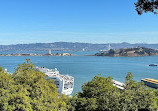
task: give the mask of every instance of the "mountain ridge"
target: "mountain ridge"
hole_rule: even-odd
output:
[[[107,50],[108,43],[103,44],[95,43],[89,43],[73,42],[54,42],[52,43],[38,43],[22,44],[6,45],[0,45],[0,51],[38,51],[47,50],[49,49],[59,51],[57,50],[62,51],[92,51]],[[123,43],[110,43],[111,47],[114,49],[127,48],[131,48],[140,46],[141,47],[145,47],[154,49],[158,49],[158,44],[154,44],[140,43],[135,43],[133,44],[125,42],[121,42]]]

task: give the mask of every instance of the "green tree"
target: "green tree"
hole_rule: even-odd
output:
[[[1,73],[0,71],[0,110],[3,111],[15,111],[19,110],[24,111],[30,111],[32,110],[29,97],[26,95],[28,94],[26,90],[27,89],[25,89],[20,85],[15,85],[15,82],[13,76],[11,76],[11,75],[7,73],[2,71]]]
[[[100,76],[96,76],[91,80],[93,81],[88,82],[83,84],[82,88],[83,92],[79,92],[75,98],[74,99],[73,97],[74,101],[71,101],[73,106],[74,106],[76,111],[88,111],[86,110],[95,111],[106,111],[104,110],[111,111],[118,111],[119,109],[119,96],[120,94],[119,89],[118,89],[114,86],[113,85],[112,79],[111,77],[105,78]],[[75,105],[73,104],[74,102],[75,104]]]
[[[2,66],[1,68],[0,66],[0,72],[4,71],[3,70]]]
[[[70,110],[75,111],[95,111],[97,107],[97,103],[96,98],[91,98],[77,97],[77,95],[73,96],[70,100],[70,102],[72,106],[71,107],[72,109]]]
[[[132,111],[143,110],[156,111],[157,109],[157,102],[156,97],[154,91],[147,89],[144,85],[143,87],[143,83],[136,83],[136,81],[133,81],[133,75],[129,72],[127,76],[126,75],[125,88],[122,92],[121,95],[121,102],[120,100],[121,106],[120,106],[122,110],[123,111],[130,111],[128,110]]]
[[[144,83],[137,83],[137,82],[133,80],[133,75],[130,73],[128,73],[126,77],[125,82],[124,88],[123,90],[119,90],[118,88],[113,85],[113,82],[111,77],[106,78],[99,76],[95,76],[92,80],[88,82],[83,84],[82,88],[82,92],[80,92],[76,95],[74,95],[70,101],[71,104],[73,108],[72,110],[79,111],[138,111],[140,110],[145,111],[143,110],[150,111],[156,111],[157,109],[157,101],[154,90],[148,89],[142,84]]]
[[[68,99],[69,99],[67,96],[61,95],[57,92],[57,89],[55,84],[52,83],[55,81],[51,80],[47,81],[45,78],[45,74],[42,73],[38,71],[35,71],[34,66],[30,60],[27,60],[27,62],[23,64],[18,66],[13,75],[8,74],[2,71],[1,73],[0,71],[0,109],[6,111],[52,111],[64,111],[69,110]]]

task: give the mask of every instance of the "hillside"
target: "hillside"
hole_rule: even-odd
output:
[[[52,50],[69,51],[80,51],[84,50],[87,51],[92,51],[107,50],[107,45],[109,44],[98,44],[86,43],[82,43],[74,42],[76,43],[70,42],[55,42],[53,43],[38,43],[24,44],[8,45],[0,45],[0,51],[38,51],[51,49]],[[110,44],[113,49],[128,48],[126,47],[130,48],[137,47],[137,46],[150,48],[154,49],[158,49],[158,44],[132,44],[124,42],[122,43],[110,43]]]
[[[132,57],[141,56],[151,56],[158,55],[158,50],[153,49],[149,48],[141,47],[138,47],[134,48],[124,48],[116,50],[110,49],[110,50],[106,52],[97,53],[94,55],[99,56],[113,56],[117,57],[122,56]]]

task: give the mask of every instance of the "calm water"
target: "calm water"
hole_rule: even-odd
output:
[[[143,78],[151,78],[158,79],[158,67],[149,67],[148,65],[152,63],[158,64],[158,56],[146,57],[106,57],[86,56],[59,56],[55,56],[47,57],[49,56],[37,57],[27,57],[23,56],[21,57],[0,57],[0,64],[3,68],[7,68],[9,72],[14,72],[14,68],[16,68],[18,64],[22,64],[25,60],[26,59],[31,59],[35,66],[43,66],[51,69],[53,68],[57,68],[60,72],[62,74],[68,74],[74,77],[75,79],[75,85],[73,94],[74,93],[80,91],[81,91],[81,85],[85,82],[90,80],[95,76],[99,74],[103,74],[101,75],[105,77],[111,76],[114,79],[119,81],[124,82],[127,72],[132,72],[133,76],[134,76],[134,80],[139,81]],[[93,54],[96,52],[69,52],[78,55],[89,54]],[[37,52],[40,53],[44,53],[42,52]],[[63,52],[59,52],[57,53],[61,53]]]

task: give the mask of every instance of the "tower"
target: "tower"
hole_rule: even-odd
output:
[[[110,44],[108,44],[107,48],[108,52],[111,48]]]
[[[49,55],[53,54],[51,53],[51,49],[48,50],[48,55]]]

